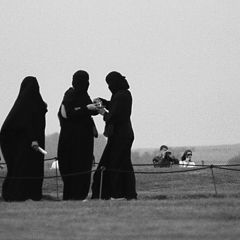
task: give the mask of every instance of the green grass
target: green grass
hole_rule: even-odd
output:
[[[240,212],[239,208],[240,200],[234,197],[230,198],[213,198],[215,197],[203,198],[200,197],[195,199],[178,199],[150,200],[142,199],[135,201],[100,201],[76,202],[54,201],[44,200],[40,202],[27,201],[23,203],[7,203],[1,202],[0,206],[1,212],[0,225],[1,223],[0,239],[51,239],[55,240],[64,239],[215,239],[238,239],[240,232],[239,224],[240,216]]]
[[[32,201],[7,203],[0,199],[0,239],[8,240],[17,239],[49,239],[53,240],[70,239],[181,239],[215,239],[219,240],[232,239],[238,239],[240,235],[239,223],[240,219],[240,172],[213,169],[217,190],[216,196],[210,169],[193,172],[171,174],[166,172],[176,170],[182,170],[177,167],[167,168],[139,167],[135,171],[165,172],[164,174],[136,174],[138,197],[138,201],[112,201],[90,200],[86,202],[76,201],[60,201],[62,194],[62,184],[61,179],[58,180],[59,200],[57,196],[56,179],[46,179],[43,186],[44,198],[40,203]],[[55,172],[46,169],[46,176],[53,176]],[[5,171],[1,171],[0,176],[4,176]]]

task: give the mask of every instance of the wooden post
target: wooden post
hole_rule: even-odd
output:
[[[99,198],[100,200],[102,196],[102,192],[103,178],[103,172],[104,172],[106,168],[103,166],[100,168],[101,173],[99,174],[101,174],[100,177],[100,185],[99,194]]]
[[[215,179],[213,169],[213,165],[210,166],[210,167],[212,175],[213,182],[215,191],[215,195],[217,196],[217,191]]]
[[[59,192],[58,179],[58,164],[56,164],[55,172],[56,174],[56,186],[57,196],[57,200],[59,200]],[[56,161],[58,160],[54,160]],[[59,162],[57,162],[57,163],[58,163]]]

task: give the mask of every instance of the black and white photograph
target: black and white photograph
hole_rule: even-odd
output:
[[[0,240],[75,240],[84,239],[143,240],[147,239],[180,240],[196,239],[213,240],[239,239],[240,233],[240,106],[240,1],[235,0],[42,0],[0,0],[0,113]]]

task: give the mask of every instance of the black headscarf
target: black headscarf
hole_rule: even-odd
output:
[[[75,72],[72,79],[72,87],[69,88],[65,93],[62,103],[63,104],[68,107],[68,106],[75,107],[83,107],[87,105],[88,104],[92,103],[92,102],[88,94],[89,82],[89,76],[87,72],[82,70],[78,70],[80,71]],[[62,119],[60,112],[60,110],[59,109],[58,115],[60,120]]]
[[[80,70],[76,72],[75,72],[73,76],[72,85],[73,86],[74,90],[83,92],[87,92],[89,85],[89,75],[86,71]]]
[[[82,99],[83,98],[89,98],[88,94],[89,82],[89,75],[86,71],[80,70],[76,72],[75,72],[72,78],[72,87],[69,88],[65,93],[64,98],[62,102],[63,104],[67,104],[71,102],[73,102],[76,104],[83,102]]]
[[[120,90],[126,90],[130,88],[125,76],[122,76],[119,72],[113,71],[114,72],[110,72],[106,77],[106,81],[109,87],[110,91],[114,94]]]
[[[32,76],[25,77],[21,84],[20,89],[18,96],[3,125],[1,129],[1,133],[2,132],[8,129],[11,129],[26,128],[26,125],[28,125],[30,120],[31,120],[31,113],[34,111],[41,111],[46,112],[47,110],[47,106],[40,95],[39,86],[36,78]]]

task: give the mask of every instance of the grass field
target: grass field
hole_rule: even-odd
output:
[[[61,179],[58,179],[58,187],[59,195],[57,199],[57,191],[56,179],[45,179],[43,188],[44,198],[40,203],[31,201],[7,203],[0,199],[0,239],[7,240],[14,239],[51,239],[55,240],[64,239],[215,239],[221,240],[232,239],[239,239],[240,233],[240,172],[214,169],[217,196],[214,188],[212,175],[210,169],[191,172],[170,174],[166,172],[180,170],[178,166],[168,169],[148,167],[136,167],[135,172],[161,172],[161,174],[136,174],[138,195],[138,201],[113,201],[91,200],[86,202],[76,201],[61,201],[62,185]],[[55,171],[46,170],[46,176],[53,176]],[[4,177],[4,170],[0,175]]]
[[[0,206],[1,212],[0,225],[1,223],[0,238],[5,240],[14,239],[76,239],[212,239],[239,239],[240,233],[239,223],[240,217],[240,213],[239,208],[240,200],[234,197],[226,198],[217,198],[211,197],[203,198],[199,197],[194,199],[176,199],[150,200],[142,199],[135,201],[104,201],[70,202],[45,200],[40,202],[36,202],[28,201],[24,203],[5,203],[1,202]]]

